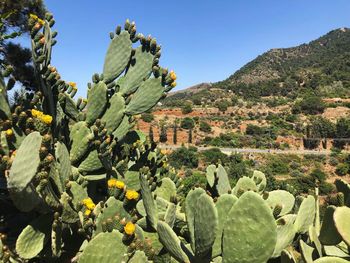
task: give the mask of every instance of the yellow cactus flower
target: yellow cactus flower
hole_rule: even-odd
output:
[[[73,89],[77,89],[77,87],[75,86],[77,86],[75,82],[68,82],[68,83]]]
[[[38,118],[36,117],[40,117],[44,114],[42,112],[34,109],[32,109],[31,112],[32,116]]]
[[[121,181],[117,181],[115,185],[115,187],[119,189],[123,189],[125,187],[125,183]]]
[[[167,153],[168,152],[164,149],[161,149],[161,154],[166,155]]]
[[[170,74],[170,78],[175,81],[177,78],[177,76],[175,72],[173,71],[171,71]]]
[[[124,230],[127,235],[133,235],[135,232],[136,228],[135,224],[131,223],[133,222],[129,222],[125,225]]]
[[[7,129],[6,132],[7,137],[8,136],[12,136],[13,134],[13,130],[11,129]]]
[[[95,204],[93,202],[91,198],[84,198],[82,202],[88,210],[93,210],[95,208]]]
[[[38,17],[37,21],[42,27],[45,23],[45,21],[39,18]]]
[[[31,16],[29,17],[35,20],[39,19],[38,18],[38,16],[34,14],[30,14],[29,16]]]
[[[126,195],[125,195],[128,200],[137,200],[139,197],[139,193],[137,191],[133,190],[127,190],[126,193]]]
[[[44,115],[41,117],[41,121],[45,123],[46,124],[50,125],[52,122],[52,116],[48,115]]]
[[[176,87],[177,83],[175,81],[171,83],[171,87]]]
[[[92,211],[88,209],[86,209],[84,213],[85,216],[89,216],[90,215]]]

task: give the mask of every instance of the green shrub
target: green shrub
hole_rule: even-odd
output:
[[[324,182],[320,184],[319,187],[320,194],[325,195],[327,195],[335,191],[335,187],[332,183]]]
[[[145,122],[149,123],[153,121],[154,119],[154,115],[151,113],[144,113],[142,114],[141,115],[141,119]]]
[[[192,106],[193,105],[189,102],[185,102],[181,109],[182,110],[182,114],[187,114],[192,112],[193,111]]]
[[[227,155],[221,152],[222,151],[218,148],[212,148],[202,152],[202,154],[204,161],[208,164],[217,164],[219,161],[220,160],[224,165],[228,159]]]
[[[187,147],[181,147],[172,152],[169,156],[169,164],[177,169],[179,169],[183,166],[187,167],[188,168],[194,168],[198,167],[198,163],[197,148],[193,147],[185,148]]]
[[[316,180],[318,180],[320,182],[324,182],[327,177],[327,176],[324,171],[323,171],[319,168],[315,168],[310,174],[310,176]]]
[[[286,162],[277,156],[270,156],[272,157],[268,160],[267,165],[271,170],[271,171],[274,175],[281,174],[287,174],[289,171],[288,162]]]
[[[184,178],[182,182],[182,186],[180,190],[179,189],[179,193],[182,197],[186,197],[189,192],[193,187],[197,186],[201,187],[205,189],[207,181],[206,180],[206,176],[203,174],[199,172],[193,172],[193,173],[191,176],[187,177]]]
[[[206,122],[205,121],[201,121],[200,124],[200,128],[199,126],[200,131],[206,132],[208,133],[212,131],[210,130],[212,130],[210,125]]]
[[[185,118],[181,120],[181,122],[180,127],[184,129],[193,129],[195,125],[195,124],[192,118],[186,117]]]
[[[349,165],[346,163],[341,163],[337,165],[336,170],[337,171],[335,171],[337,175],[342,176],[346,176],[344,175],[348,174],[349,170]]]
[[[329,162],[330,165],[333,166],[337,166],[339,162],[337,158],[333,157],[330,157]]]

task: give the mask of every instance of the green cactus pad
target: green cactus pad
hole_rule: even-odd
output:
[[[123,180],[125,183],[128,189],[132,189],[136,191],[139,191],[140,189],[139,172],[137,171],[133,171],[129,170],[124,174],[124,178]]]
[[[76,104],[72,98],[68,94],[64,93],[62,93],[59,99],[60,106],[63,111],[67,116],[75,121],[77,121],[79,118],[79,111],[77,108]]]
[[[62,183],[65,183],[71,173],[71,165],[69,155],[66,145],[60,142],[57,142],[55,145],[55,150],[56,160],[59,165],[59,172]]]
[[[9,105],[7,99],[7,91],[4,84],[2,76],[1,75],[0,82],[1,80],[0,89],[0,119],[11,119],[11,113]]]
[[[312,262],[314,263],[348,263],[350,262],[346,260],[341,258],[335,257],[323,257],[318,259],[314,261]]]
[[[233,206],[230,211],[224,228],[222,244],[223,248],[222,255],[224,263],[261,263],[265,262],[272,256],[277,240],[277,227],[270,209],[262,198],[256,193],[249,191],[243,194]]]
[[[80,185],[77,183],[73,181],[71,181],[68,183],[70,186],[69,192],[72,199],[72,203],[75,209],[78,210],[79,206],[80,207],[82,200],[88,198],[88,195],[86,189],[85,189]]]
[[[211,197],[206,194],[201,194],[197,200],[196,209],[194,219],[194,227],[195,249],[194,251],[197,258],[198,257],[201,258],[208,255],[213,245],[215,240],[218,227],[218,215],[213,201]]]
[[[173,257],[178,261],[182,263],[190,263],[190,261],[188,257],[182,248],[184,247],[180,240],[175,233],[167,223],[160,221],[159,220],[157,227],[157,231],[159,235],[159,239],[160,241],[170,254]]]
[[[277,220],[277,240],[275,248],[272,257],[275,258],[280,256],[282,251],[286,248],[292,243],[296,233],[294,226],[294,223],[296,216],[292,214],[288,214],[283,216]]]
[[[300,233],[306,233],[309,229],[309,227],[313,224],[315,216],[315,199],[313,196],[309,196],[303,200],[300,206],[295,223],[295,227],[297,232]]]
[[[114,137],[118,139],[118,140],[122,140],[129,131],[131,129],[132,125],[129,121],[129,116],[124,115],[123,119],[122,120],[117,129],[112,133]]]
[[[137,250],[130,260],[129,259],[128,263],[145,263],[149,262],[147,258],[147,257],[143,251],[141,251]]]
[[[10,190],[10,195],[12,200],[14,204],[20,211],[24,212],[28,212],[32,210],[41,203],[44,202],[36,191],[32,184],[29,184],[26,188],[19,192],[11,191]]]
[[[195,229],[194,220],[195,216],[195,212],[197,208],[197,201],[199,197],[203,194],[205,194],[205,191],[201,188],[197,188],[195,189],[190,191],[187,196],[185,202],[185,206],[187,225],[189,230],[191,243],[191,247],[194,252],[195,248],[195,236],[194,238]]]
[[[333,216],[335,223],[335,225],[344,242],[349,246],[350,246],[350,208],[348,207],[342,206],[344,207],[337,207],[335,211]]]
[[[207,182],[210,187],[213,187],[215,182],[215,180],[216,166],[214,165],[209,165],[206,170],[206,174]]]
[[[282,216],[287,214],[293,209],[295,200],[294,196],[288,192],[283,190],[273,190],[275,191],[270,191],[269,194],[268,198],[266,201],[269,206],[273,209],[276,205],[282,205],[282,209],[280,213],[279,212],[279,216]]]
[[[334,206],[328,206],[326,210],[323,218],[323,222],[321,227],[320,232],[319,238],[321,243],[324,245],[335,245],[341,242],[342,238],[339,234],[336,228],[333,216],[336,209],[336,207]]]
[[[102,120],[106,123],[105,127],[107,130],[108,134],[110,134],[118,127],[122,120],[124,115],[125,104],[125,100],[121,94],[119,93],[115,93],[108,102],[107,109],[102,118]]]
[[[331,256],[345,258],[349,258],[349,254],[347,245],[343,242],[342,242],[335,246],[323,246],[325,253],[327,256]]]
[[[220,196],[215,204],[217,210],[218,216],[218,228],[215,241],[213,247],[212,256],[215,257],[221,254],[222,234],[228,217],[228,213],[231,209],[234,204],[238,199],[237,197],[231,194],[224,194]]]
[[[265,174],[260,171],[256,170],[253,173],[252,179],[253,179],[257,186],[260,193],[264,191],[267,183]]]
[[[176,214],[177,206],[173,203],[169,203],[168,207],[165,214],[164,220],[169,226],[173,228],[176,218]]]
[[[172,196],[176,195],[176,188],[175,184],[171,179],[166,177],[167,178],[163,178],[160,182],[160,186],[153,192],[158,196],[161,197],[166,200],[169,201]]]
[[[98,154],[97,150],[94,150],[89,153],[89,154],[81,163],[78,168],[80,173],[85,173],[83,172],[90,173],[91,173],[99,170],[103,168],[103,166],[98,156]]]
[[[31,182],[37,171],[40,162],[39,151],[41,146],[42,138],[39,132],[33,132],[26,137],[23,141],[20,148],[17,151],[16,156],[11,167],[10,172],[8,179],[8,187],[10,191],[19,192],[26,188],[29,183]]]
[[[337,179],[335,182],[336,187],[338,191],[338,192],[342,192],[344,195],[344,197],[345,205],[350,206],[350,184],[341,179]]]
[[[312,257],[313,251],[314,253],[314,248],[308,245],[302,240],[300,240],[300,244],[301,252],[302,257],[305,262],[306,263],[312,263],[314,262]]]
[[[123,72],[129,61],[132,48],[132,43],[130,39],[130,35],[127,31],[123,31],[120,35],[116,35],[111,42],[106,54],[103,71],[104,77],[106,82],[113,81],[115,79]]]
[[[71,143],[70,158],[73,164],[79,161],[87,152],[89,148],[89,137],[91,133],[90,129],[87,127],[85,122],[77,122],[72,126],[70,134]]]
[[[69,195],[65,192],[61,194],[61,197],[60,202],[62,206],[62,212],[61,217],[63,222],[68,224],[77,222],[79,219],[77,212],[74,210],[69,201],[70,199]]]
[[[127,246],[123,245],[122,241],[123,235],[114,229],[112,232],[100,233],[89,242],[86,246],[83,252],[79,258],[79,263],[94,263],[98,262],[100,263],[121,262],[126,261],[125,256],[127,252]]]
[[[133,93],[137,89],[144,79],[148,78],[152,71],[152,67],[154,56],[148,51],[143,47],[141,46],[136,49],[135,54],[132,58],[130,65],[126,74],[123,81],[123,85],[121,85],[120,93],[124,94],[129,94]]]
[[[230,190],[231,192],[231,188],[228,176],[227,177],[227,173],[223,166],[220,164],[219,163],[217,170],[217,180],[218,178],[216,189],[217,187],[218,194],[221,195],[229,192]]]
[[[137,91],[134,93],[130,102],[126,108],[126,113],[129,115],[135,115],[140,114],[148,110],[157,104],[157,103],[161,98],[164,92],[164,88],[161,82],[161,78],[151,78],[141,83],[141,84]]]
[[[123,206],[123,202],[120,201],[113,197],[110,197],[104,205],[104,208],[100,211],[102,211],[98,216],[96,219],[96,229],[94,233],[94,237],[95,236],[101,232],[102,232],[102,223],[106,221],[109,218],[115,218],[113,217],[117,215],[121,218],[119,219],[126,218],[124,219],[129,220],[131,219],[129,214],[125,210]]]
[[[107,87],[105,83],[101,81],[95,85],[89,90],[88,95],[88,101],[86,106],[87,110],[86,115],[86,121],[88,125],[92,125],[96,120],[97,119],[101,117],[105,110],[107,105]]]
[[[255,183],[251,178],[244,176],[237,181],[236,185],[233,189],[233,193],[237,196],[239,196],[239,194],[248,191],[252,191],[257,192],[258,190],[258,189]]]
[[[140,177],[141,192],[143,203],[146,213],[146,217],[149,224],[150,224],[153,229],[157,229],[158,216],[156,207],[151,190],[146,179],[144,175],[140,174],[139,179]]]
[[[52,217],[49,213],[45,215],[42,215],[36,219],[26,226],[18,237],[16,243],[16,250],[18,254],[21,258],[28,259],[33,258],[39,254],[44,247],[47,241],[49,240],[50,236]]]

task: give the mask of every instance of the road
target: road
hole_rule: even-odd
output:
[[[270,154],[287,154],[306,155],[327,155],[332,154],[330,150],[286,150],[270,149],[272,150],[267,149],[245,148],[229,148],[211,147],[207,147],[200,146],[196,147],[198,151],[202,151],[207,150],[213,148],[218,148],[225,154],[229,155],[232,153],[249,153]],[[166,149],[173,150],[177,149],[181,147],[180,145],[170,145],[158,144],[158,146],[162,149]]]

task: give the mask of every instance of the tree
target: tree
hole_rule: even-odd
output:
[[[154,117],[152,113],[143,113],[142,115],[141,113],[141,118],[144,122],[151,123],[154,119]]]
[[[182,107],[182,114],[187,114],[192,112],[193,111],[192,106],[193,105],[189,102],[185,102],[183,106]]]
[[[192,128],[190,128],[188,132],[188,143],[191,144],[192,142]]]
[[[226,111],[229,105],[229,102],[225,100],[222,100],[218,102],[217,101],[216,105],[219,110],[219,111],[224,112]]]
[[[165,125],[162,125],[161,128],[159,139],[159,141],[163,143],[167,142],[167,129]]]
[[[190,129],[194,128],[194,122],[192,118],[187,117],[183,119],[182,118],[181,125],[180,124],[181,128],[186,129]]]
[[[173,144],[176,145],[177,143],[177,124],[175,119],[173,129]]]
[[[179,169],[183,166],[187,167],[188,168],[194,168],[198,167],[198,155],[197,148],[195,147],[191,147],[185,148],[187,147],[181,147],[172,152],[169,156],[169,164],[174,167],[174,168]]]
[[[12,32],[16,32],[19,34],[25,34],[29,32],[28,19],[29,14],[34,14],[41,18],[45,16],[46,9],[42,0],[0,0],[1,19],[0,34],[7,34]],[[13,68],[12,76],[15,80],[20,82],[22,86],[30,90],[37,88],[36,80],[34,77],[34,69],[31,62],[32,61],[31,52],[28,48],[24,48],[20,44],[16,44],[3,38],[0,38],[0,65],[11,65]]]
[[[206,132],[207,133],[211,132],[211,127],[207,122],[203,121],[200,122],[200,128],[199,126],[200,131]]]
[[[325,105],[323,101],[320,96],[310,95],[312,96],[307,96],[305,97],[299,102],[294,105],[292,109],[292,113],[295,114],[301,113],[314,115],[317,114],[323,113],[324,109],[325,109]]]
[[[152,144],[154,141],[154,135],[152,125],[150,125],[149,130],[149,138]]]

